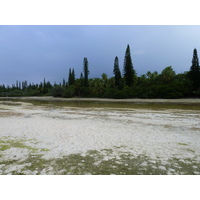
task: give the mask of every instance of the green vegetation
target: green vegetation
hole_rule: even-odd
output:
[[[124,63],[124,78],[126,85],[130,87],[134,85],[134,79],[136,74],[134,68],[133,70],[133,66],[132,62],[130,48],[128,44],[127,47],[125,54]]]
[[[0,141],[0,150],[1,152],[11,148],[17,147],[15,148],[26,148],[30,150],[35,153],[37,152],[37,149],[33,148],[30,146],[25,145],[24,142],[30,141],[28,140],[12,140],[8,138],[10,137],[3,137]],[[47,150],[45,149],[44,149],[45,151]],[[1,158],[1,153],[0,156]]]
[[[84,86],[87,87],[88,87],[88,77],[89,73],[88,66],[88,61],[86,57],[85,57],[83,62],[84,68],[83,66],[84,76]]]
[[[53,85],[49,82],[44,81],[39,84],[28,83],[28,81],[24,81],[22,82],[18,81],[10,87],[11,86],[0,85],[0,96],[3,97],[10,96],[8,97],[27,96],[49,96],[69,98],[72,97],[89,97],[112,98],[120,99],[129,98],[165,98],[169,99],[180,98],[200,97],[200,69],[197,51],[198,50],[194,49],[192,61],[192,65],[189,69],[189,71],[177,75],[171,66],[166,67],[160,74],[156,71],[152,72],[149,71],[145,74],[138,77],[132,63],[131,54],[129,45],[128,45],[125,53],[123,71],[123,77],[121,74],[118,57],[115,56],[113,72],[115,77],[108,78],[104,72],[100,78],[89,78],[89,68],[88,59],[85,57],[83,61],[83,73],[81,73],[80,78],[75,78],[75,73],[74,69],[69,69],[68,81],[63,80],[62,84],[55,84]]]
[[[183,143],[177,143],[180,145],[187,146],[189,144]]]
[[[145,155],[141,155],[135,156],[132,153],[120,151],[120,147],[115,147],[114,150],[110,149],[102,149],[101,151],[91,150],[87,152],[80,154],[81,153],[66,155],[60,158],[50,159],[45,159],[42,157],[48,149],[36,149],[29,146],[23,144],[25,141],[17,141],[5,139],[0,141],[1,152],[0,157],[0,174],[16,174],[14,175],[32,174],[41,175],[39,174],[76,175],[88,174],[97,175],[108,175],[112,174],[121,175],[154,175],[177,174],[186,174],[191,175],[200,173],[200,163],[194,158],[189,159],[184,159],[172,158],[164,163],[158,157],[155,161]],[[8,159],[4,159],[3,152],[13,147],[20,148],[18,149],[24,148],[28,149],[29,153],[27,154],[25,158],[21,159],[14,156]],[[117,149],[117,153],[113,151]]]
[[[188,74],[189,79],[192,81],[192,86],[193,86],[192,90],[193,89],[195,94],[199,96],[200,94],[200,69],[199,62],[198,58],[197,51],[195,48],[193,52],[192,67],[191,65],[190,70]]]
[[[69,71],[68,84],[70,86],[74,84],[75,82],[75,72],[73,68],[72,71],[70,67]],[[65,82],[66,81],[63,81],[63,86]]]
[[[119,88],[120,89],[122,85],[122,81],[121,70],[120,72],[118,57],[115,57],[114,66],[113,72],[115,75],[115,86]]]

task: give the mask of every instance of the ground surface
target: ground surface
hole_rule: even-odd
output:
[[[0,104],[0,174],[200,174],[200,111],[199,107],[200,103],[199,99],[189,100],[124,100],[125,104],[114,104],[121,101],[101,100],[92,100],[84,99],[85,102],[81,103],[79,99],[67,99],[64,104],[62,99],[56,99],[46,97],[38,99],[33,98],[19,99],[15,101],[12,99],[1,99]]]

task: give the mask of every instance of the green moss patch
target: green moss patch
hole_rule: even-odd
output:
[[[42,174],[69,175],[82,175],[86,174],[97,175],[109,175],[113,174],[118,175],[154,175],[181,174],[191,175],[200,174],[200,165],[199,161],[195,158],[182,159],[180,158],[172,158],[164,162],[160,158],[152,159],[145,155],[133,155],[133,153],[121,151],[125,148],[121,147],[113,147],[113,149],[102,149],[101,151],[93,150],[88,151],[83,153],[78,153],[74,154],[66,155],[60,158],[50,159],[44,159],[43,156],[50,150],[45,148],[37,149],[25,144],[27,142],[31,143],[32,141],[35,145],[36,141],[34,140],[24,140],[15,139],[7,137],[0,138],[0,174],[7,174],[22,175],[29,174],[38,175]],[[4,152],[12,148],[26,149],[28,150],[25,159],[15,159],[13,156],[8,159],[4,159]],[[178,143],[185,146],[188,144],[182,143]]]
[[[183,143],[177,143],[180,145],[187,146],[189,144]]]
[[[134,156],[133,154],[126,152],[118,152],[118,154],[111,149],[105,149],[101,151],[92,150],[85,153],[72,154],[64,156],[61,158],[50,159],[46,159],[42,158],[46,150],[43,149],[44,151],[38,154],[36,154],[32,151],[27,159],[23,161],[16,161],[12,160],[6,161],[5,160],[0,162],[0,168],[1,174],[31,174],[38,175],[42,174],[69,175],[89,175],[87,174],[96,175],[113,175],[111,174],[120,175],[155,175],[178,174],[187,174],[191,175],[200,174],[200,163],[194,159],[182,159],[172,158],[164,164],[158,159],[154,160],[144,155]]]
[[[25,145],[24,142],[25,142],[29,140],[11,140],[5,137],[4,138],[0,140],[0,151],[4,151],[6,150],[14,147],[19,148],[26,148],[34,152],[37,152],[38,150],[39,149],[33,148],[30,146]]]

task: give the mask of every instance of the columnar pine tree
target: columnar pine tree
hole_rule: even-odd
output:
[[[64,78],[63,81],[63,86],[66,86],[66,82]]]
[[[72,76],[71,78],[71,67],[69,70],[68,81],[68,85],[71,85],[72,81],[71,80]]]
[[[120,71],[118,58],[116,55],[114,62],[114,67],[113,72],[115,75],[115,84],[118,88],[121,84],[121,72]]]
[[[75,72],[73,68],[71,75],[72,85],[75,83]]]
[[[195,48],[193,52],[193,56],[191,69],[196,69],[196,67],[199,71],[199,62],[198,58],[197,49]]]
[[[46,87],[46,81],[44,77],[43,87]]]
[[[84,79],[82,72],[81,73],[80,78],[81,80]]]
[[[69,72],[68,83],[69,85],[73,85],[75,82],[75,73],[73,68],[72,71],[70,67]]]
[[[192,65],[190,68],[189,75],[190,80],[193,81],[193,85],[195,90],[199,87],[200,87],[200,69],[198,57],[197,51],[196,47],[193,52]]]
[[[125,54],[124,63],[124,76],[125,82],[127,86],[132,86],[134,83],[135,69],[134,71],[131,57],[130,48],[128,44],[127,47]]]
[[[82,71],[80,75],[80,80],[81,86],[84,86],[84,79]]]
[[[83,61],[83,65],[84,79],[84,86],[87,87],[88,87],[88,78],[89,72],[88,65],[88,61],[86,57],[85,57]]]
[[[19,89],[21,89],[21,81],[19,81]]]
[[[19,89],[19,84],[17,79],[16,84],[16,88]]]

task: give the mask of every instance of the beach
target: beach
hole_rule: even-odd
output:
[[[56,106],[50,101],[55,101],[54,98],[21,98],[14,102],[12,98],[8,99],[1,99],[0,104],[0,142],[1,146],[0,161],[0,174],[95,174],[97,169],[102,169],[97,174],[101,173],[110,174],[129,174],[133,173],[142,174],[200,174],[200,110],[192,109],[154,109],[131,107],[112,107],[86,106]],[[126,102],[139,103],[161,103],[198,104],[200,99],[186,100],[136,100],[125,100]],[[48,104],[40,103],[33,104],[33,100],[48,101]],[[58,101],[70,101],[70,99],[56,99]],[[71,101],[80,101],[80,99],[71,99]],[[103,101],[100,99],[93,99],[92,101]],[[63,165],[59,164],[61,161],[66,163]],[[90,101],[89,99],[84,99],[84,101]],[[106,172],[103,169],[108,168]]]

